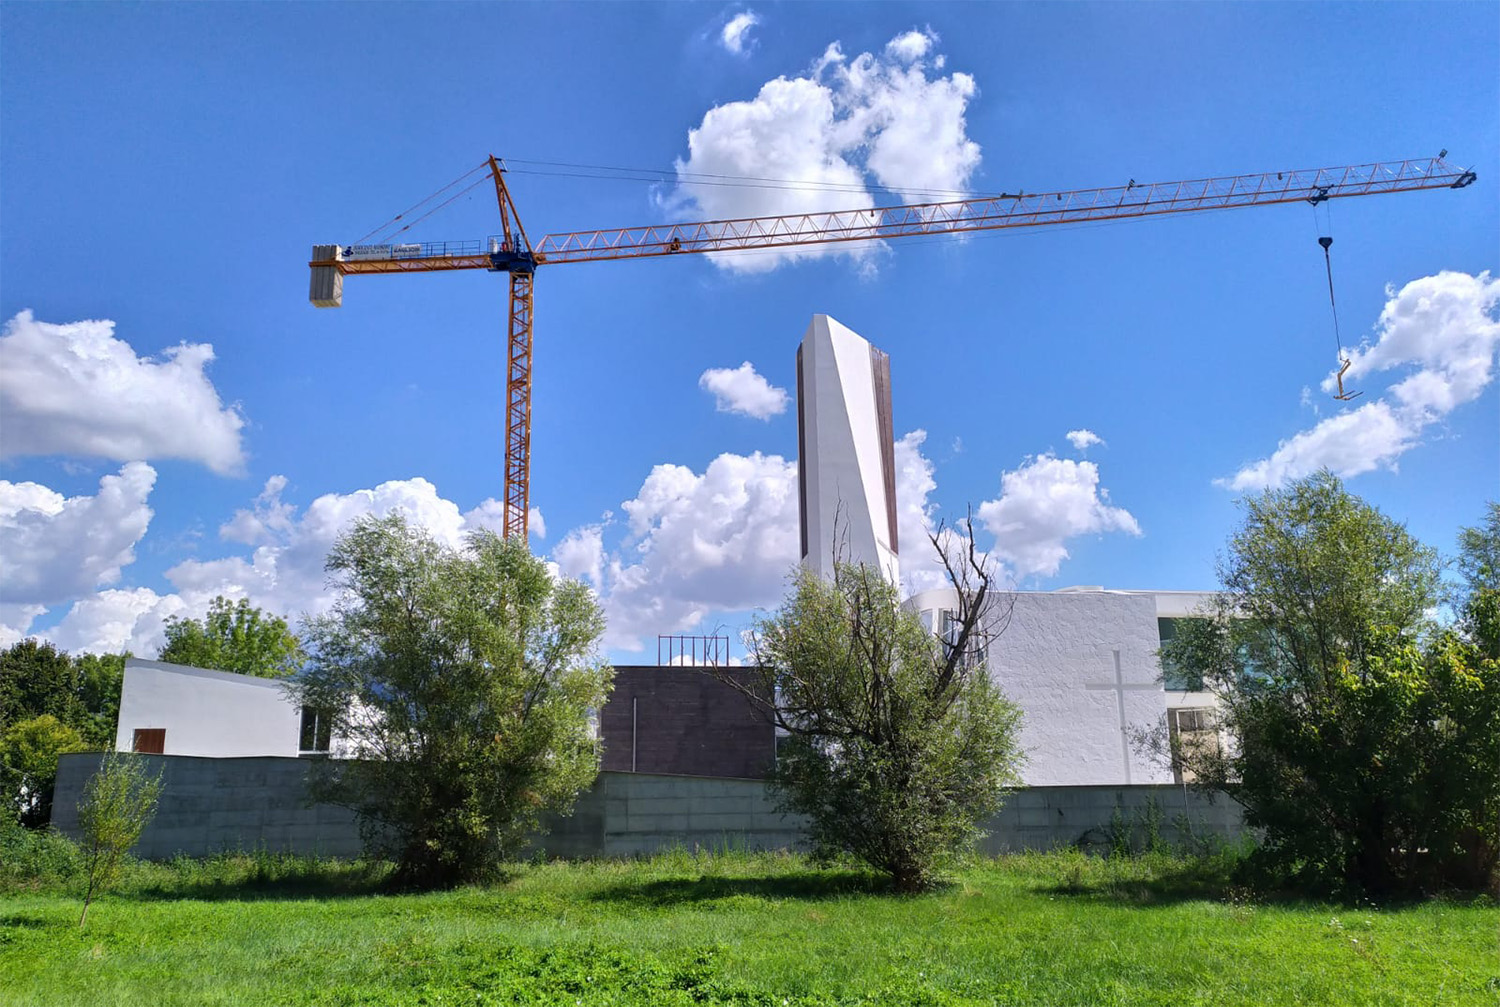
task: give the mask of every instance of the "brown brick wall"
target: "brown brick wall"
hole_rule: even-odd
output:
[[[774,757],[774,729],[746,697],[716,679],[706,668],[616,665],[613,691],[600,715],[600,729],[604,744],[603,769],[609,771],[747,778],[764,778]],[[634,719],[634,764],[632,768],[632,723]]]

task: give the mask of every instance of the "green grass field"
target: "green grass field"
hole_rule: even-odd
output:
[[[1500,912],[1491,901],[1433,902],[1401,907],[1244,901],[1225,886],[1225,861],[1188,861],[1159,857],[1104,861],[1067,853],[980,861],[956,872],[950,888],[917,898],[893,897],[867,874],[814,866],[794,856],[678,854],[644,862],[527,865],[496,886],[422,895],[380,895],[383,868],[245,857],[131,867],[120,889],[96,904],[82,933],[74,878],[7,883],[0,901],[0,1003],[11,1005],[278,1005],[719,1004],[1352,1005],[1500,1005]]]

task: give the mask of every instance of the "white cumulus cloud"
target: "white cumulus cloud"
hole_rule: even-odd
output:
[[[736,14],[725,23],[720,34],[720,42],[724,49],[734,55],[741,55],[746,52],[751,42],[749,35],[750,30],[761,22],[761,17],[753,11],[747,10]]]
[[[1280,442],[1273,454],[1249,464],[1217,484],[1242,491],[1277,487],[1325,467],[1344,478],[1381,468],[1395,469],[1401,455],[1421,443],[1421,433],[1459,407],[1478,398],[1494,380],[1496,352],[1500,347],[1500,321],[1495,316],[1500,300],[1500,282],[1487,272],[1476,275],[1445,271],[1409,282],[1398,291],[1387,288],[1387,301],[1376,325],[1376,339],[1353,352],[1344,379],[1345,387],[1385,371],[1400,370],[1406,373],[1379,398],[1334,415]],[[1323,382],[1324,391],[1333,392],[1338,384],[1332,375]]]
[[[699,387],[713,394],[717,411],[748,416],[756,419],[767,420],[786,411],[790,398],[786,390],[772,385],[747,361],[736,368],[712,368],[704,371],[699,380]]]
[[[603,586],[604,568],[603,524],[594,524],[572,529],[554,548],[551,555],[560,572],[565,576],[585,581],[597,590]]]
[[[465,530],[486,529],[504,535],[504,505],[502,501],[491,498],[464,514]],[[547,533],[546,523],[540,508],[531,505],[527,512],[527,530],[529,538],[537,540],[544,539]]]
[[[700,472],[680,464],[655,465],[633,498],[622,503],[626,537],[613,548],[605,541],[610,519],[570,530],[549,555],[561,572],[588,581],[596,589],[608,616],[607,646],[637,651],[654,635],[717,632],[747,609],[774,609],[784,596],[799,556],[797,464],[776,455],[723,453]],[[1003,475],[1001,496],[977,509],[975,527],[995,535],[995,547],[978,557],[1006,583],[1034,574],[1054,575],[1067,554],[1066,542],[1076,536],[1121,531],[1139,536],[1140,528],[1128,512],[1109,504],[1095,465],[1042,455]],[[895,446],[897,509],[903,589],[909,593],[947,584],[941,563],[928,537],[940,528],[939,544],[949,552],[969,548],[961,512],[940,521],[934,463],[922,452],[928,434],[919,428],[898,439]]]
[[[896,492],[900,571],[903,591],[908,594],[948,585],[940,558],[928,537],[939,529],[938,505],[930,499],[937,487],[934,463],[921,451],[928,434],[919,428],[898,439],[895,444]],[[946,549],[963,539],[950,523],[943,525],[938,541]]]
[[[272,612],[294,618],[305,612],[316,614],[327,610],[334,598],[325,581],[324,565],[328,551],[340,533],[359,517],[400,512],[412,523],[423,526],[438,540],[452,546],[460,545],[467,532],[482,528],[499,530],[501,511],[496,501],[489,500],[467,512],[439,494],[432,482],[420,477],[386,482],[346,494],[324,493],[300,512],[280,499],[287,480],[273,475],[250,509],[238,511],[220,530],[222,536],[256,546],[251,554],[212,560],[189,559],[167,570],[166,577],[182,593],[244,595]]]
[[[1107,491],[1100,487],[1098,467],[1092,462],[1063,459],[1048,453],[1028,458],[1018,469],[1002,473],[1000,497],[982,503],[975,514],[995,539],[994,553],[1020,578],[1033,575],[1053,576],[1068,556],[1067,541],[1081,535],[1120,532],[1138,536],[1142,532],[1135,518],[1127,511],[1109,504]]]
[[[213,594],[200,594],[187,597],[177,594],[160,595],[148,588],[104,590],[76,602],[66,616],[46,635],[57,647],[71,652],[114,653],[128,651],[134,655],[152,658],[158,653],[164,641],[166,620],[173,617],[202,617]]]
[[[66,498],[40,483],[0,481],[0,603],[22,607],[35,619],[43,607],[63,602],[120,578],[122,568],[134,561],[134,548],[146,532],[153,513],[147,502],[156,479],[155,469],[142,462],[130,462],[116,474],[101,478],[97,495]]]
[[[113,321],[97,320],[55,324],[37,321],[30,311],[22,311],[6,323],[0,342],[0,457],[59,454],[132,461],[173,458],[199,462],[222,475],[239,473],[244,462],[240,433],[245,421],[233,407],[225,407],[204,369],[215,358],[212,345],[183,343],[166,351],[160,359],[140,358],[128,343],[115,336]]]
[[[979,145],[967,137],[965,113],[977,90],[973,77],[963,73],[941,74],[944,59],[932,52],[938,37],[930,31],[899,34],[879,55],[866,52],[849,59],[835,41],[803,76],[780,76],[765,83],[753,99],[730,102],[710,109],[688,135],[688,157],[676,161],[678,184],[666,203],[682,219],[723,219],[869,209],[877,205],[869,182],[897,191],[907,203],[950,198],[965,190],[982,157]],[[709,254],[718,266],[737,272],[763,272],[788,261],[843,254],[868,267],[880,244],[873,241],[854,241],[767,252]],[[736,176],[760,180],[748,185],[725,185],[712,176]]]
[[[1087,429],[1071,430],[1066,433],[1066,438],[1076,450],[1083,451],[1092,446],[1104,444],[1104,441],[1097,434]]]
[[[47,612],[46,606],[35,605],[0,604],[0,648],[8,648],[27,637],[31,626],[36,619]]]
[[[937,41],[937,36],[930,28],[925,30],[911,30],[895,37],[888,42],[886,48],[887,53],[904,62],[912,62],[927,55]]]
[[[69,649],[110,652],[126,648],[139,655],[153,656],[162,644],[165,619],[172,616],[202,616],[213,596],[244,597],[269,612],[296,622],[302,615],[326,613],[335,598],[325,582],[325,557],[339,534],[361,515],[381,516],[398,511],[448,545],[459,545],[468,532],[481,528],[499,529],[500,508],[492,499],[466,512],[440,495],[433,484],[422,478],[388,481],[370,489],[321,495],[303,509],[282,499],[288,481],[280,475],[270,477],[250,507],[237,512],[219,528],[222,539],[249,547],[249,552],[212,559],[188,559],[170,568],[165,575],[173,590],[163,594],[147,588],[92,590],[96,583],[111,583],[132,557],[128,542],[107,561],[108,548],[92,548],[86,555],[99,557],[83,569],[103,571],[89,577],[81,573],[50,590],[44,597],[74,601],[70,612],[42,635]],[[120,491],[113,494],[144,500],[143,477],[155,477],[149,466],[136,462],[117,477],[107,477],[95,502],[112,498],[104,484],[132,474],[136,478],[134,498]],[[16,622],[41,615],[0,606],[0,638],[27,631]],[[87,523],[107,525],[97,503]],[[37,569],[70,570],[69,565],[37,563]],[[150,514],[148,509],[131,527],[143,531]],[[41,496],[46,507],[57,502]]]
[[[561,569],[595,583],[608,616],[607,645],[637,651],[649,636],[715,628],[704,621],[713,613],[774,606],[782,597],[788,573],[798,560],[799,536],[796,462],[758,452],[748,456],[726,453],[715,458],[701,474],[678,464],[655,465],[634,497],[622,504],[628,536],[614,551],[605,550],[598,524],[570,531],[551,555]]]

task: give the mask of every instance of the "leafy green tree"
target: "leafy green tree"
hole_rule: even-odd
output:
[[[81,654],[74,658],[50,644],[27,638],[0,652],[0,733],[16,723],[48,714],[78,732],[89,749],[102,750],[111,746],[115,738],[121,682],[126,654],[110,655]]]
[[[91,750],[103,750],[112,747],[115,740],[124,667],[128,654],[100,655],[85,653],[74,656],[76,694],[79,700],[79,707],[74,724]]]
[[[157,658],[162,661],[267,678],[279,678],[294,674],[302,666],[305,656],[300,643],[284,619],[266,614],[243,598],[234,604],[220,595],[212,601],[204,619],[169,617],[165,628],[166,642]]]
[[[0,652],[0,732],[20,721],[48,714],[65,723],[74,723],[80,714],[76,669],[70,656],[50,643],[27,638]]]
[[[1222,724],[1233,740],[1224,748],[1178,752],[1201,782],[1224,789],[1244,806],[1248,823],[1264,830],[1262,855],[1277,870],[1354,890],[1386,892],[1472,883],[1494,864],[1491,844],[1500,776],[1500,675],[1453,632],[1439,633],[1428,619],[1440,596],[1437,555],[1325,471],[1242,502],[1246,516],[1219,565],[1223,590],[1209,619],[1179,623],[1179,634],[1162,649],[1167,673],[1200,674],[1219,698]]]
[[[85,750],[86,746],[80,733],[48,713],[14,724],[0,735],[0,786],[17,819],[28,828],[45,828],[50,821],[54,785],[60,754]]]
[[[721,678],[759,702],[786,733],[771,780],[784,809],[807,816],[813,849],[820,855],[852,854],[889,876],[898,891],[913,892],[931,887],[944,863],[973,844],[982,822],[998,810],[1007,788],[1017,785],[1022,754],[1017,737],[1020,712],[997,688],[983,664],[980,640],[996,611],[988,576],[970,548],[964,573],[977,576],[977,583],[958,583],[961,608],[956,636],[945,643],[926,629],[915,612],[902,607],[896,588],[874,567],[837,563],[831,582],[804,568],[779,609],[756,626],[749,683]]]
[[[1487,503],[1484,521],[1479,526],[1463,528],[1460,533],[1457,565],[1469,592],[1485,589],[1500,590],[1500,501]]]
[[[448,548],[396,515],[359,520],[339,538],[328,557],[328,570],[341,595],[330,615],[309,622],[310,661],[292,687],[304,705],[330,712],[333,734],[352,750],[353,759],[326,762],[314,783],[315,795],[358,810],[373,851],[395,855],[398,882],[415,886],[444,886],[484,878],[523,845],[544,811],[565,811],[598,774],[599,754],[588,717],[607,697],[613,670],[596,653],[605,620],[587,587],[575,581],[554,578],[522,541],[479,531],[460,549]]]
[[[106,754],[96,772],[85,785],[83,797],[78,808],[79,823],[88,866],[88,883],[79,928],[84,926],[89,908],[95,894],[110,887],[118,877],[121,861],[154,815],[161,790],[160,772],[153,774],[148,771],[143,756],[112,751]]]
[[[1463,583],[1456,595],[1460,633],[1484,655],[1493,659],[1500,659],[1500,503],[1491,502],[1487,505],[1485,521],[1480,526],[1461,528],[1457,564]]]

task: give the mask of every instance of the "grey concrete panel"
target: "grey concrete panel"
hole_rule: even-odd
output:
[[[687,834],[690,829],[690,816],[683,814],[640,814],[632,813],[626,817],[623,828],[618,830],[629,833],[660,833]],[[611,833],[617,830],[609,829]]]

